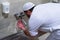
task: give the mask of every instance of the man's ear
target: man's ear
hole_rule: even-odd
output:
[[[31,11],[27,10],[29,11],[27,11],[28,15],[31,15]]]
[[[30,13],[32,12],[28,10],[27,12]]]

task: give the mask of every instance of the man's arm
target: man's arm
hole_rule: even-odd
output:
[[[43,36],[41,35],[48,33],[43,31],[38,30],[38,35],[35,36]],[[23,30],[26,35],[32,37],[27,29],[25,30]]]
[[[38,35],[34,36],[31,36],[29,31],[26,29],[27,30],[23,30],[26,36],[28,36],[31,40],[35,40],[35,38],[39,38],[37,37],[41,36],[47,32],[39,31]]]
[[[17,25],[20,29],[22,29],[25,34],[25,35],[29,36],[32,40],[35,38],[33,37],[40,36],[46,33],[47,32],[43,32],[39,30],[38,29],[38,34],[40,35],[32,36],[31,37],[30,33],[26,27],[25,29],[25,27],[21,20],[18,20]]]

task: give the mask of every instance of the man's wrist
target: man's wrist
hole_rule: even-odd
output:
[[[25,29],[27,28],[23,28],[23,31],[27,30]]]

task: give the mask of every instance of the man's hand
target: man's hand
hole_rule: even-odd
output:
[[[23,30],[25,30],[25,28],[24,24],[23,24],[21,19],[19,19],[17,23],[17,27]]]

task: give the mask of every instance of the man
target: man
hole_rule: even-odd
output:
[[[60,40],[60,4],[56,3],[50,3],[42,4],[35,6],[36,5],[30,2],[29,2],[27,3],[23,6],[23,10],[25,14],[29,17],[29,24],[28,22],[29,26],[29,30],[28,30],[23,26],[23,22],[22,24],[20,20],[20,23],[18,23],[18,27],[23,30],[26,35],[30,37],[34,37],[32,38],[40,36],[46,33],[46,32],[50,32],[51,33],[50,36],[45,40]],[[41,35],[38,35],[39,34]]]

